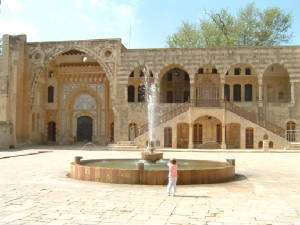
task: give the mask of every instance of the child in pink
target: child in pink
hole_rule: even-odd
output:
[[[172,195],[174,196],[176,192],[177,175],[177,169],[176,160],[177,159],[173,158],[171,159],[170,159],[168,164],[169,168],[169,173],[168,178],[169,176],[169,181],[167,189],[168,195],[172,194],[171,193],[171,189],[173,189]]]

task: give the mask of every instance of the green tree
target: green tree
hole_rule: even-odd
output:
[[[291,25],[291,14],[287,13],[276,7],[272,7],[261,11],[255,7],[254,3],[250,3],[244,8],[239,10],[237,16],[231,15],[225,8],[217,12],[212,12],[206,13],[208,18],[200,20],[200,24],[195,24],[187,22],[183,22],[182,25],[177,32],[167,37],[167,44],[169,47],[180,48],[184,48],[226,46],[238,46],[273,45],[277,45],[281,43],[287,42],[291,39],[292,35],[290,31]]]

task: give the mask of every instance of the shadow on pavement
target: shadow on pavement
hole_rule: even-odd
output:
[[[173,197],[183,197],[198,198],[212,198],[210,196],[206,196],[196,195],[176,195]]]
[[[233,180],[229,182],[232,182],[246,180],[247,178],[245,175],[241,174],[235,174],[235,176]]]

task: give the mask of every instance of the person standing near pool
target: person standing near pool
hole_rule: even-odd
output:
[[[170,159],[168,164],[169,170],[169,174],[168,176],[169,180],[167,190],[169,196],[171,194],[171,190],[173,189],[172,196],[174,196],[176,192],[177,175],[177,167],[176,160],[177,159],[174,158]]]

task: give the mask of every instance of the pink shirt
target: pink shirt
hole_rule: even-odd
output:
[[[177,165],[175,164],[168,163],[169,169],[169,177],[175,178],[176,176],[177,178]]]

